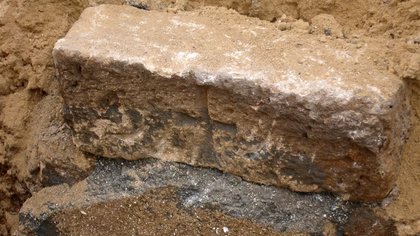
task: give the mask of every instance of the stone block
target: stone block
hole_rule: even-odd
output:
[[[404,83],[391,73],[379,70],[365,52],[368,46],[357,47],[343,40],[326,41],[320,35],[308,35],[302,38],[298,34],[278,30],[274,24],[220,9],[209,9],[175,14],[142,10],[127,6],[103,5],[86,9],[65,37],[56,43],[53,53],[65,106],[65,118],[74,131],[74,141],[81,150],[105,157],[133,160],[149,157],[218,169],[257,183],[286,187],[303,192],[330,191],[352,200],[374,201],[384,198],[394,185],[402,145],[409,126],[408,107]]]

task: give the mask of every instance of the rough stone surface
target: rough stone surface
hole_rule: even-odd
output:
[[[27,152],[25,162],[26,167],[29,173],[24,176],[27,187],[28,186],[31,193],[39,191],[43,187],[66,183],[72,185],[86,178],[94,168],[95,161],[93,155],[87,155],[79,150],[72,142],[72,131],[65,123],[62,116],[62,102],[60,96],[56,95],[51,95],[46,97],[35,106],[33,110],[44,111],[49,111],[36,113],[32,116],[33,122],[31,125],[32,130],[28,131],[29,140],[27,144]]]
[[[319,234],[323,232],[326,224],[331,225],[341,232],[352,219],[348,218],[354,210],[361,208],[356,204],[342,201],[328,193],[298,193],[283,189],[246,182],[238,177],[211,169],[205,169],[177,163],[163,162],[153,159],[134,161],[99,159],[94,172],[87,179],[72,186],[62,185],[46,188],[37,193],[24,204],[19,215],[21,224],[28,230],[39,235],[90,235],[99,233],[112,234],[116,228],[125,235],[141,234],[152,225],[153,234],[162,235],[174,235],[169,229],[176,230],[182,235],[194,235],[196,224],[187,225],[190,217],[199,218],[202,225],[210,225],[206,220],[213,220],[213,212],[220,212],[219,218],[229,217],[229,222],[220,222],[216,227],[228,226],[231,235],[241,235],[238,231],[243,229],[232,227],[233,222],[244,220],[246,224],[237,227],[253,228],[253,224],[266,229],[266,233],[260,235],[273,235],[277,232],[298,232]],[[94,213],[101,209],[107,209],[113,214],[102,216]],[[88,224],[100,216],[106,223]],[[144,214],[147,222],[138,223],[136,220]],[[168,219],[157,216],[162,212],[166,212]],[[179,215],[186,217],[178,222]],[[201,212],[205,212],[209,218],[203,216]],[[206,233],[208,229],[200,234],[215,235]],[[134,221],[134,228],[129,227]],[[107,223],[109,218],[115,219]],[[158,226],[165,223],[165,227]],[[368,219],[374,221],[375,217]],[[186,234],[181,233],[185,230]]]
[[[325,36],[313,35],[298,40],[294,34],[278,30],[275,25],[228,11],[218,14],[210,9],[194,12],[174,14],[145,11],[131,7],[105,5],[87,9],[65,37],[57,42],[53,52],[65,105],[65,117],[75,132],[75,142],[82,150],[98,155],[114,158],[121,157],[132,160],[151,156],[163,160],[216,168],[259,183],[288,187],[297,191],[331,191],[350,199],[371,201],[385,197],[393,187],[402,145],[409,125],[404,83],[390,73],[378,70],[365,52],[367,45],[357,46],[338,40],[327,42],[319,39]]]

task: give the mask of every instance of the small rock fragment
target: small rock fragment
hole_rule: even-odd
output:
[[[292,26],[289,22],[284,22],[280,21],[276,23],[276,27],[280,30],[282,31],[289,30],[293,27]]]
[[[320,14],[311,19],[311,23],[310,32],[314,34],[319,34],[338,38],[342,38],[344,37],[343,30],[342,26],[338,23],[332,15],[324,14]]]
[[[321,235],[326,236],[336,236],[337,234],[337,229],[333,222],[327,220],[324,225],[323,230],[323,234]]]
[[[309,33],[310,31],[310,27],[309,23],[304,21],[301,19],[298,20],[292,23],[292,27],[293,31],[300,33]]]
[[[420,80],[420,54],[418,53],[407,53],[406,56],[402,57],[401,68],[401,73],[402,77],[412,79]]]

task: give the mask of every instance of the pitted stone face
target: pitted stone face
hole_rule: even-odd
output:
[[[208,11],[173,14],[141,10],[125,6],[104,5],[86,9],[67,35],[55,44],[54,56],[65,104],[65,117],[75,132],[75,142],[82,150],[107,157],[132,160],[150,157],[215,168],[240,176],[250,181],[290,188],[297,191],[331,191],[350,199],[371,201],[385,197],[393,186],[402,144],[408,128],[407,103],[404,83],[388,72],[379,70],[366,54],[367,47],[353,47],[344,40],[327,41],[319,40],[321,36],[309,35],[299,39],[295,33],[280,31],[271,23],[230,13],[228,17]]]

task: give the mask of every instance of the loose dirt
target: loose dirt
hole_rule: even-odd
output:
[[[60,117],[60,103],[51,54],[52,47],[56,40],[63,36],[85,7],[105,2],[109,3],[122,4],[122,0],[107,1],[87,0],[41,0],[37,1],[19,0],[1,0],[0,5],[0,235],[10,235],[17,227],[17,213],[22,203],[34,192],[45,186],[68,181],[73,182],[78,178],[83,178],[92,165],[92,159],[81,154],[74,157],[68,153],[76,152],[70,141],[68,132]],[[313,17],[322,13],[331,14],[342,27],[343,37],[354,42],[355,45],[368,43],[372,48],[377,47],[376,41],[386,42],[387,47],[382,49],[380,54],[372,54],[372,60],[383,69],[391,71],[406,81],[412,92],[412,130],[403,151],[401,171],[397,181],[397,187],[392,193],[395,199],[383,203],[386,211],[397,223],[398,232],[403,235],[420,233],[420,202],[417,198],[420,194],[419,184],[420,180],[420,30],[420,2],[416,0],[377,0],[325,1],[305,0],[249,1],[193,0],[189,1],[159,0],[135,1],[129,1],[140,7],[165,10],[173,12],[193,9],[205,4],[229,7],[248,15],[271,21],[283,30],[306,30]],[[61,170],[63,178],[56,181],[44,177],[49,169],[46,163],[56,163],[54,169]],[[69,143],[64,152],[67,161],[53,162],[62,155],[51,155],[62,148],[57,140],[61,138]],[[46,132],[42,135],[43,127],[55,127],[57,131]],[[49,144],[39,148],[39,144],[45,143],[50,140]],[[304,37],[300,31],[296,37]],[[67,178],[81,175],[72,180]]]
[[[290,235],[292,234],[280,233],[254,223],[248,220],[234,218],[226,215],[218,211],[210,212],[201,209],[188,211],[183,210],[176,206],[176,191],[170,188],[151,192],[141,197],[131,198],[120,200],[116,200],[91,206],[83,211],[77,210],[70,211],[53,218],[54,221],[60,222],[56,230],[64,235],[130,235],[154,235],[158,232],[162,235],[274,235]],[[118,209],[117,213],[114,209]]]

